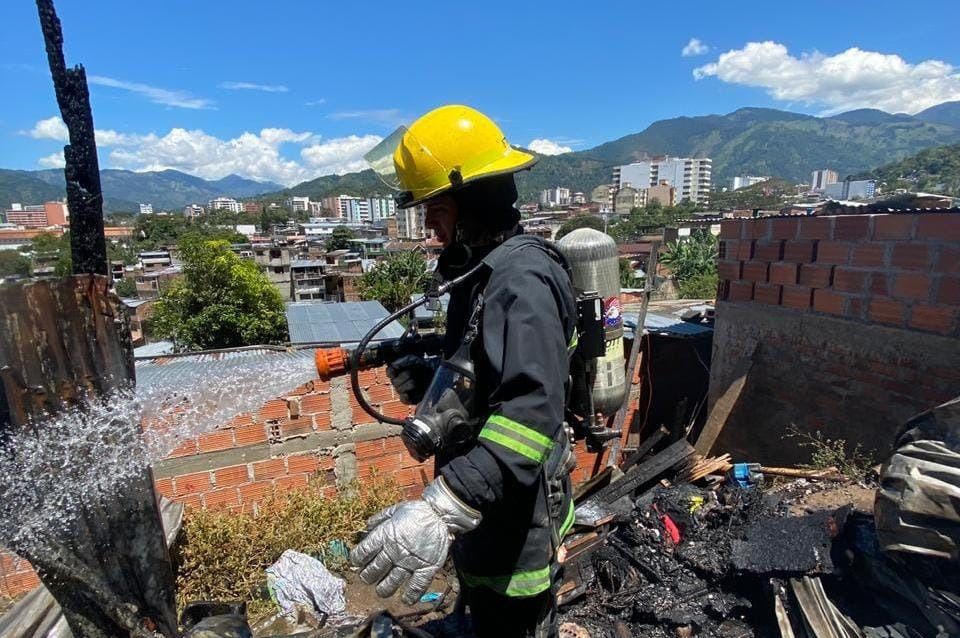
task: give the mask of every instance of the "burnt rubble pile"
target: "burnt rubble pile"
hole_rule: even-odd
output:
[[[766,493],[759,488],[727,484],[705,488],[683,483],[651,488],[636,498],[624,497],[610,505],[597,498],[583,500],[578,507],[578,532],[566,542],[564,581],[559,591],[562,635],[602,637],[649,636],[722,636],[728,638],[759,636],[947,636],[960,631],[960,602],[957,571],[942,561],[924,562],[923,569],[892,560],[879,550],[872,516],[850,512],[848,508],[799,516],[789,515],[790,492]]]

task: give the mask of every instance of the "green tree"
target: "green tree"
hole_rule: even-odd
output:
[[[380,301],[391,313],[409,303],[411,295],[425,291],[430,278],[423,253],[417,251],[398,253],[379,262],[369,271],[360,276],[357,283],[358,290],[362,299]]]
[[[714,299],[716,295],[718,283],[718,276],[716,271],[708,273],[703,273],[695,275],[682,282],[679,287],[679,294],[681,298],[688,299]]]
[[[326,247],[327,251],[346,249],[350,246],[349,240],[354,239],[355,235],[353,231],[345,226],[339,226],[334,229],[330,238],[326,243]]]
[[[629,259],[623,258],[619,258],[619,280],[621,288],[635,288],[640,287],[642,283],[642,279],[636,277],[635,272],[636,270],[631,263]]]
[[[0,250],[0,277],[13,276],[29,276],[31,271],[31,263],[30,259],[14,250]]]
[[[574,230],[581,228],[592,228],[600,231],[604,231],[604,221],[598,217],[591,215],[579,215],[569,219],[561,225],[557,232],[556,237],[557,241]]]
[[[69,231],[60,236],[49,233],[41,233],[32,240],[30,250],[34,268],[43,265],[52,265],[56,276],[62,277],[72,274],[72,257],[70,243],[70,235]]]
[[[125,278],[115,283],[115,291],[118,296],[122,298],[137,298],[137,291],[136,284],[133,279]]]
[[[276,344],[287,340],[287,334],[283,301],[279,293],[254,262],[242,259],[232,252],[227,241],[188,236],[178,244],[183,260],[183,278],[173,284],[157,301],[151,327],[156,335],[173,341],[178,350],[191,350],[224,348],[258,344]]]
[[[682,296],[687,296],[684,292],[685,288],[691,296],[698,297],[704,295],[691,293],[700,292],[711,286],[704,277],[713,277],[713,291],[716,287],[718,247],[717,237],[707,231],[695,231],[690,237],[679,240],[668,245],[664,252],[660,256],[659,261],[670,268],[680,287]]]

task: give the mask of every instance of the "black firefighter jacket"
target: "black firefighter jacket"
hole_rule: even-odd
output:
[[[562,495],[550,512],[544,475],[548,462],[562,448],[565,395],[569,372],[569,355],[576,328],[575,294],[562,257],[539,238],[517,234],[481,258],[487,266],[472,280],[452,291],[448,307],[446,348],[448,357],[458,347],[479,293],[484,296],[478,338],[474,340],[472,353],[477,375],[477,402],[481,426],[475,444],[453,457],[437,457],[438,472],[461,498],[484,515],[478,528],[457,538],[452,553],[462,582],[467,587],[485,587],[511,597],[535,596],[549,588],[555,547],[551,540],[561,538],[574,522],[569,476],[559,478]]]

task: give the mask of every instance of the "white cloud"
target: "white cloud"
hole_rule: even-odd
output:
[[[335,173],[340,174],[363,170],[369,167],[362,155],[378,144],[383,139],[376,135],[351,136],[330,139],[312,145],[302,149],[301,156],[308,167],[318,175]]]
[[[543,138],[539,138],[531,141],[527,146],[527,148],[541,155],[555,155],[572,152],[573,149],[569,146],[564,146],[552,140]]]
[[[818,52],[804,53],[797,57],[790,54],[785,46],[776,42],[750,42],[741,49],[724,52],[715,62],[696,68],[693,73],[697,80],[713,76],[727,83],[764,88],[774,99],[823,106],[825,115],[860,108],[875,108],[894,113],[898,112],[915,113],[942,102],[960,99],[960,73],[956,67],[940,60],[926,60],[912,65],[896,54],[885,54],[853,48],[832,56],[827,56]]]
[[[708,46],[700,40],[692,37],[682,50],[681,55],[684,57],[691,57],[706,54],[709,50],[709,46]]]
[[[281,85],[268,85],[246,82],[225,81],[219,84],[219,88],[231,90],[253,90],[272,93],[279,92],[287,92],[289,91],[288,87]]]
[[[70,139],[67,127],[60,117],[56,116],[38,121],[30,131],[21,132],[35,139],[48,139],[62,142],[66,142]]]
[[[306,102],[304,106],[318,106],[322,105],[326,103],[326,99],[324,98],[319,98],[319,99]]]
[[[65,165],[65,161],[62,150],[49,155],[38,159],[38,165],[44,168],[63,168]]]
[[[185,91],[155,87],[140,83],[123,81],[108,77],[92,75],[87,78],[91,84],[126,90],[146,97],[152,102],[181,108],[194,109],[215,109],[214,102],[208,99],[195,97]]]

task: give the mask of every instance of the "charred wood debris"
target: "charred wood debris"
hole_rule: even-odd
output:
[[[642,460],[629,457],[621,468],[634,461],[622,474],[611,467],[577,490],[575,527],[559,551],[564,573],[557,591],[562,638],[719,636],[729,638],[760,636],[800,637],[878,637],[951,636],[960,633],[960,581],[955,560],[889,555],[879,548],[873,516],[845,508],[790,515],[790,503],[805,493],[845,480],[835,472],[771,467],[769,474],[793,476],[764,490],[758,466],[735,468],[727,455],[704,459],[683,439]]]

